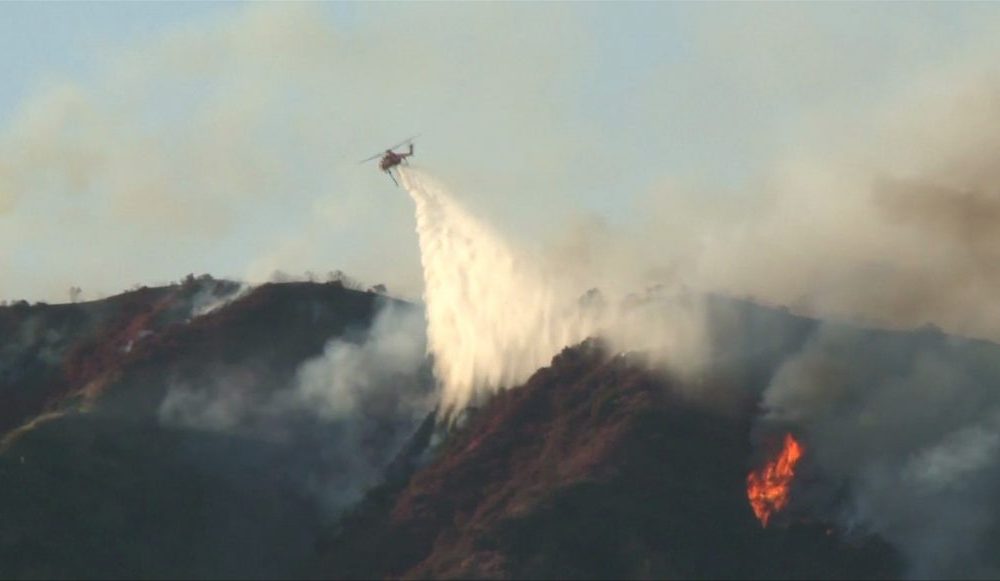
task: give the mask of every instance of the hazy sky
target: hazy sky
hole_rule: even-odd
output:
[[[628,229],[661,196],[696,195],[721,205],[747,196],[787,156],[824,148],[845,135],[863,135],[866,121],[930,77],[965,68],[991,69],[999,56],[1000,6],[989,4],[880,4],[422,3],[400,4],[80,3],[0,3],[0,57],[5,77],[0,89],[0,299],[65,300],[69,285],[79,285],[90,299],[134,285],[175,280],[190,272],[261,280],[277,268],[294,273],[340,269],[405,293],[419,293],[419,262],[410,201],[373,168],[356,162],[416,132],[418,163],[451,185],[459,199],[498,228],[531,242],[558,236],[564,225],[592,219]]]

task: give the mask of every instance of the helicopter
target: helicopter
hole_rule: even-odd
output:
[[[413,136],[383,151],[359,162],[363,164],[380,157],[379,168],[387,174],[398,188],[398,182],[391,172],[391,168],[401,165],[408,165],[407,158],[414,155],[414,148],[413,141],[417,136]],[[408,151],[403,153],[398,153],[393,150],[404,145],[408,145]]]

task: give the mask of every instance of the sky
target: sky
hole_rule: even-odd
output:
[[[779,4],[635,3],[50,3],[0,3],[0,55],[5,81],[0,88],[0,300],[66,301],[70,285],[82,287],[84,299],[106,296],[139,284],[161,284],[195,272],[262,282],[279,270],[295,275],[340,270],[407,296],[418,296],[422,286],[411,202],[372,166],[356,162],[418,132],[416,162],[446,183],[475,215],[532,249],[605,228],[636,231],[665,208],[697,204],[736,214],[753,205],[764,185],[791,160],[864,143],[867,129],[909,95],[942,86],[927,79],[992,68],[999,48],[1000,6],[990,4],[814,3]]]

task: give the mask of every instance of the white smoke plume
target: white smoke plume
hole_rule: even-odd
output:
[[[167,426],[236,434],[248,437],[296,443],[298,458],[287,458],[287,471],[334,513],[358,500],[383,474],[384,469],[434,406],[436,397],[427,370],[423,315],[418,309],[385,303],[366,332],[360,337],[342,336],[330,340],[321,355],[301,363],[290,385],[262,385],[250,362],[218,369],[211,374],[172,383],[158,409],[159,422]]]
[[[418,383],[417,377],[425,361],[424,323],[422,314],[418,309],[398,307],[388,302],[378,314],[365,340],[360,343],[335,338],[326,345],[323,355],[306,362],[299,368],[296,386],[285,405],[311,410],[321,417],[329,419],[343,419],[367,412],[372,405],[387,405],[404,410],[416,410],[412,419],[419,421],[433,407],[430,398],[406,387]]]
[[[702,346],[699,302],[694,297],[672,293],[661,287],[650,289],[643,295],[605,301],[599,290],[576,287],[571,280],[543,267],[545,262],[504,240],[498,233],[460,207],[444,187],[422,171],[402,167],[399,179],[416,204],[416,220],[424,277],[428,345],[435,358],[435,373],[444,386],[442,405],[459,410],[483,392],[520,383],[562,349],[598,334],[610,339],[617,349],[641,349],[690,368],[697,365]]]
[[[240,283],[233,288],[222,287],[221,293],[218,287],[206,286],[198,291],[191,300],[191,317],[194,318],[209,314],[241,299],[252,291],[254,287],[246,283]]]
[[[611,238],[607,248],[596,248],[598,259],[615,264],[605,272],[614,276],[638,267],[670,266],[696,289],[745,296],[830,320],[845,319],[884,328],[912,329],[931,324],[952,334],[1000,339],[997,317],[996,235],[998,84],[994,78],[963,79],[941,94],[908,96],[884,119],[874,119],[839,152],[833,145],[819,156],[796,156],[777,168],[749,211],[723,218],[693,211],[658,214],[642,245]],[[948,337],[931,326],[907,335],[824,322],[809,333],[805,343],[784,344],[773,373],[760,378],[763,395],[763,424],[795,425],[809,446],[808,460],[826,479],[846,485],[847,497],[835,518],[846,528],[875,532],[901,551],[913,577],[996,577],[1000,566],[993,549],[1000,540],[1000,498],[994,486],[1000,474],[1000,405],[995,344]],[[633,348],[635,338],[670,332],[659,351],[675,362],[700,360],[705,348],[697,300],[684,317],[633,318],[633,334],[622,336],[629,319],[617,296],[596,309],[576,302],[588,287],[578,285],[581,279],[520,248],[458,206],[450,193],[422,172],[404,169],[400,178],[416,203],[425,283],[429,345],[449,404],[460,405],[473,399],[478,391],[517,383],[565,345],[593,333],[619,338],[618,349]],[[737,357],[753,357],[752,350],[777,340],[768,328],[732,330],[752,336]],[[668,287],[673,306],[685,296]],[[685,231],[663,229],[666,218]],[[671,244],[668,237],[686,237],[682,245]]]
[[[378,314],[363,343],[336,338],[328,343],[322,355],[304,363],[299,368],[295,387],[275,397],[276,410],[287,418],[289,413],[305,414],[319,423],[336,426],[335,437],[321,446],[324,458],[333,470],[318,465],[311,481],[316,493],[331,510],[338,510],[360,499],[364,493],[382,477],[386,468],[426,415],[433,409],[435,397],[429,377],[425,377],[426,351],[423,316],[418,309],[399,307],[388,302]]]

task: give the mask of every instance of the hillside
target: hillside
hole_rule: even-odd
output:
[[[866,537],[847,540],[823,525],[790,521],[777,528],[762,529],[745,501],[745,479],[752,462],[750,423],[754,402],[749,394],[739,406],[716,409],[685,399],[673,378],[655,375],[633,357],[613,356],[597,341],[563,351],[548,367],[537,372],[524,386],[498,394],[444,445],[437,458],[411,476],[379,489],[349,517],[326,544],[323,577],[494,578],[864,578],[898,576],[898,556],[882,541]]]
[[[652,368],[641,353],[617,354],[595,339],[565,349],[523,384],[497,393],[451,425],[435,417],[434,383],[425,354],[423,314],[416,306],[334,284],[274,283],[243,292],[236,284],[204,278],[78,305],[22,305],[0,308],[5,334],[0,360],[6,426],[0,457],[0,573],[3,578],[538,578],[893,578],[913,575],[925,539],[941,542],[941,509],[966,510],[968,501],[989,517],[997,495],[989,472],[975,473],[981,448],[934,451],[942,438],[981,434],[966,428],[991,412],[1000,349],[993,343],[951,337],[931,328],[896,332],[813,319],[743,301],[711,296],[707,302],[708,365],[691,377]],[[791,487],[791,503],[762,528],[746,500],[747,474],[768,459],[783,434],[794,433],[807,450]],[[933,571],[975,577],[992,563],[992,528],[961,552],[934,554]],[[818,405],[793,390],[798,416],[767,415],[780,407],[783,387],[816,384]],[[926,456],[938,472],[914,472]],[[865,507],[880,520],[861,521],[858,506]]]
[[[399,441],[412,433],[417,424],[381,401],[359,401],[369,413],[363,421],[331,419],[294,404],[300,371],[311,361],[323,361],[325,345],[364,345],[375,316],[389,304],[408,310],[409,306],[335,284],[269,284],[237,297],[236,284],[199,278],[173,287],[144,289],[95,303],[0,308],[8,339],[4,346],[2,397],[6,430],[0,463],[0,576],[7,578],[83,577],[88,578],[243,577],[265,578],[293,575],[311,556],[320,523],[352,498],[394,454]],[[431,385],[427,376],[411,378],[403,393],[419,393]],[[200,315],[206,293],[232,302]]]

